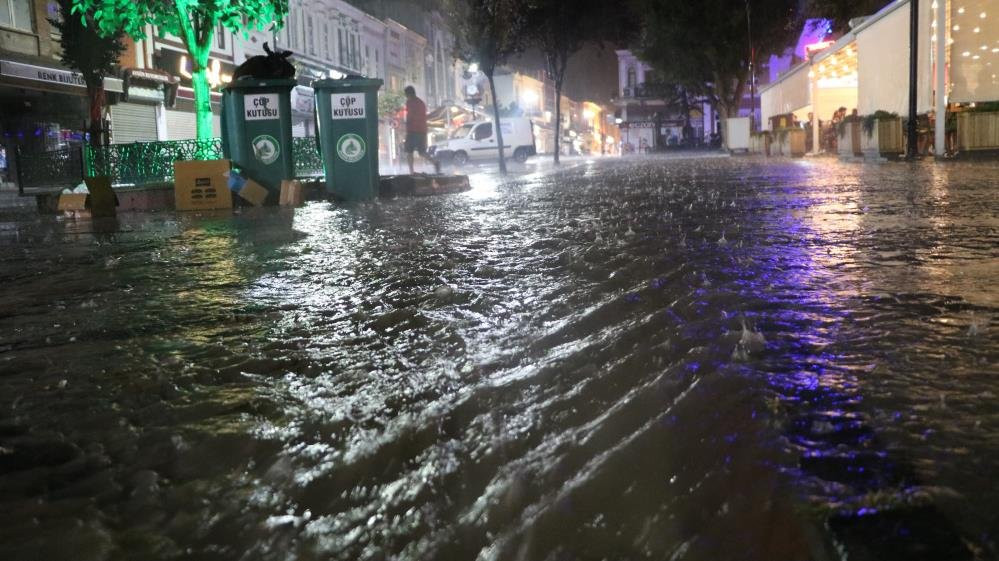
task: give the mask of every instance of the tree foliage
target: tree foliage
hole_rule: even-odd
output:
[[[79,72],[83,77],[87,89],[89,105],[88,126],[91,142],[97,144],[103,144],[104,139],[103,122],[103,110],[105,103],[105,95],[103,87],[104,78],[111,74],[125,48],[122,32],[102,35],[97,28],[93,12],[82,12],[77,15],[72,14],[74,0],[57,0],[59,18],[50,18],[50,23],[59,31],[61,38],[61,60],[65,66]]]
[[[144,38],[147,23],[156,26],[160,32],[176,35],[184,42],[192,61],[192,81],[194,88],[198,139],[204,139],[212,137],[210,95],[206,72],[209,55],[216,27],[221,24],[231,31],[238,32],[247,27],[261,29],[272,23],[280,28],[288,11],[288,0],[73,0],[73,14],[93,14],[93,19],[102,34],[108,36],[123,32],[136,40]]]
[[[833,30],[846,30],[851,19],[858,17],[874,14],[890,2],[890,0],[806,0],[804,10],[807,17],[827,19],[833,21]]]
[[[636,5],[645,14],[644,25],[635,46],[638,55],[658,71],[664,82],[679,85],[688,93],[704,95],[717,108],[723,117],[736,114],[748,80],[751,59],[760,60],[767,55],[781,52],[798,35],[801,18],[797,10],[798,0],[703,0],[699,2],[679,2],[671,0],[637,0]],[[751,57],[750,38],[755,55]]]

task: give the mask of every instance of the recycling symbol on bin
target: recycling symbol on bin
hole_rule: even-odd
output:
[[[255,158],[266,166],[277,160],[280,153],[280,145],[276,139],[272,136],[264,134],[256,137],[252,140],[252,145]]]
[[[340,137],[336,146],[337,154],[340,159],[348,163],[353,163],[357,162],[363,158],[366,151],[366,146],[364,141],[359,135],[352,133],[347,133]]]

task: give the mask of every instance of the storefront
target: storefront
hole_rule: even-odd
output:
[[[81,75],[56,65],[52,61],[37,57],[6,55],[0,62],[0,157],[0,181],[9,181],[15,176],[14,164],[16,151],[29,152],[55,151],[77,147],[84,142],[88,107],[85,84]],[[116,78],[105,78],[105,88],[112,98],[122,92],[122,81]]]
[[[633,121],[631,122],[624,122],[619,125],[621,133],[621,154],[638,153],[649,153],[655,149],[656,123],[653,121]]]

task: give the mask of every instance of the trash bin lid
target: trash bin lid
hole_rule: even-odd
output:
[[[358,78],[334,79],[323,79],[312,81],[312,89],[337,90],[377,89],[382,86],[383,80],[356,77]]]
[[[249,77],[244,77],[230,82],[221,89],[224,90],[231,90],[235,91],[245,89],[251,89],[281,87],[293,87],[299,84],[295,79],[261,79]]]

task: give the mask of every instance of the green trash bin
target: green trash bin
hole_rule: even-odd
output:
[[[221,125],[223,154],[249,178],[259,183],[268,190],[267,204],[275,204],[278,199],[282,180],[294,178],[294,157],[292,147],[292,121],[290,95],[297,81],[289,79],[252,79],[244,78],[232,82],[223,89]]]
[[[313,82],[316,103],[318,135],[320,151],[324,164],[327,193],[341,199],[350,200],[368,200],[377,196],[379,179],[377,91],[383,83],[380,79],[349,78],[341,80],[325,79]]]

